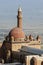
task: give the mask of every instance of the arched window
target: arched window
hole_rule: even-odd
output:
[[[41,65],[43,65],[43,61],[42,60]]]
[[[37,65],[37,61],[36,58],[32,57],[32,59],[30,61],[30,65]]]

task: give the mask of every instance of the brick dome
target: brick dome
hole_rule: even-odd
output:
[[[9,33],[10,38],[12,36],[15,38],[13,39],[21,38],[25,38],[25,34],[21,28],[15,27],[17,28],[13,28]]]

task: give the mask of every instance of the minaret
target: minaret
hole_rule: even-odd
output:
[[[18,11],[17,20],[17,27],[21,28],[22,30],[22,11],[21,6],[19,9],[18,7]]]

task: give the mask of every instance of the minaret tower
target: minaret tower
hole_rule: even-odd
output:
[[[17,20],[17,27],[21,28],[22,30],[22,11],[21,6],[19,9],[18,7],[18,11]]]

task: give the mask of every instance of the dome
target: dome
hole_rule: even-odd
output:
[[[25,35],[21,28],[15,27],[17,28],[13,28],[9,33],[10,38],[12,36],[15,38],[13,39],[21,38],[25,38]]]

